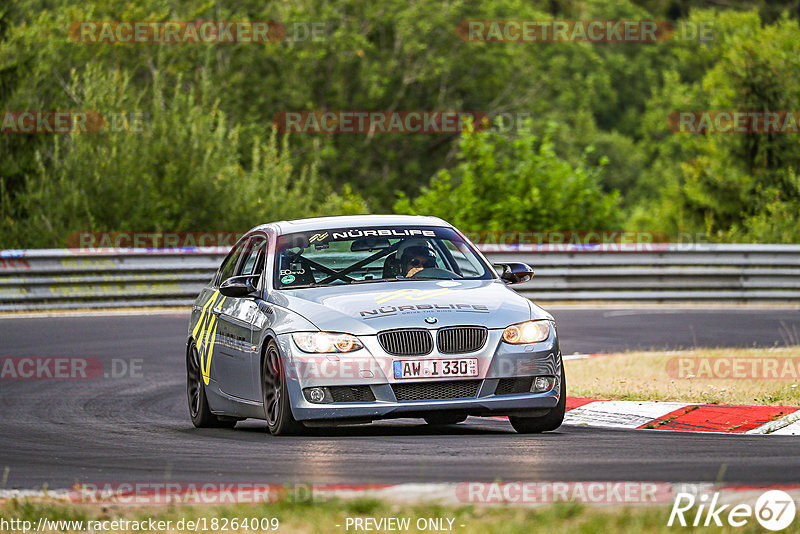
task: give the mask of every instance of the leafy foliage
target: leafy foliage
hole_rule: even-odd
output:
[[[665,126],[653,129],[642,146],[652,152],[653,163],[644,182],[661,183],[651,191],[658,197],[633,217],[641,224],[652,225],[661,224],[668,233],[685,232],[702,232],[717,240],[795,242],[799,239],[797,170],[800,166],[800,139],[796,133],[696,134],[687,133],[665,134]],[[707,56],[705,69],[697,79],[684,80],[676,73],[666,76],[665,86],[652,100],[649,115],[663,117],[664,108],[760,111],[800,110],[800,86],[796,74],[800,69],[800,29],[796,20],[782,18],[771,25],[764,26],[756,13],[732,13],[724,17],[716,17],[710,12],[698,12],[691,19],[713,24],[716,38],[711,46],[699,51],[680,50],[678,55]],[[649,210],[651,219],[643,214]]]
[[[492,230],[524,231],[532,228],[553,230],[614,229],[619,223],[618,209],[619,196],[616,191],[605,195],[601,190],[598,178],[605,160],[601,160],[600,166],[589,166],[584,159],[574,166],[556,155],[551,135],[555,125],[551,125],[550,130],[540,142],[531,132],[512,138],[493,131],[465,132],[459,144],[459,163],[452,171],[442,170],[432,179],[430,187],[425,188],[412,202],[406,197],[401,198],[395,206],[395,211],[405,213],[439,215],[462,229],[471,231]]]
[[[102,109],[115,119],[100,132],[53,136],[35,154],[37,167],[15,198],[25,209],[19,224],[6,222],[12,235],[23,245],[61,246],[70,232],[86,231],[87,225],[95,231],[217,231],[243,230],[265,221],[294,218],[298,212],[309,216],[336,213],[365,213],[364,202],[346,188],[342,194],[335,194],[320,176],[316,160],[300,167],[293,161],[287,136],[280,138],[274,131],[264,140],[254,137],[248,144],[252,147],[247,168],[243,166],[240,156],[244,127],[230,124],[217,101],[209,102],[210,81],[204,80],[196,90],[169,89],[157,69],[151,95],[143,98],[130,89],[130,77],[123,72],[114,72],[115,84],[108,84],[108,74],[91,65],[81,73],[72,72],[70,92],[85,109]],[[174,86],[182,86],[180,75]]]
[[[689,109],[800,110],[800,0],[709,2],[698,0],[556,0],[544,3],[503,0],[488,3],[339,0],[256,1],[116,0],[4,0],[0,6],[0,110],[96,110],[105,114],[143,114],[145,128],[72,135],[0,135],[0,247],[60,246],[71,231],[136,230],[241,230],[267,220],[325,214],[391,211],[437,213],[469,227],[534,230],[628,228],[668,233],[699,232],[717,240],[798,242],[799,155],[797,134],[714,135],[674,133],[665,120],[672,111]],[[458,135],[363,134],[278,136],[271,127],[277,112],[308,110],[464,110],[532,117],[526,127]],[[79,44],[67,36],[73,21],[115,21],[278,20],[287,28],[286,38],[278,44]],[[677,31],[671,39],[657,43],[503,43],[462,41],[455,30],[462,20],[507,19],[671,20]],[[698,29],[708,30],[710,37],[699,39]]]

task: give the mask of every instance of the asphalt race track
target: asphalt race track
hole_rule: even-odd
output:
[[[271,438],[261,422],[246,421],[233,430],[196,430],[189,421],[185,392],[184,345],[188,314],[170,314],[0,319],[0,357],[43,356],[78,356],[99,358],[107,365],[113,358],[142,359],[142,371],[133,377],[86,380],[0,380],[0,475],[5,475],[2,488],[67,488],[78,482],[217,481],[221,482],[344,483],[443,482],[474,480],[615,480],[722,481],[734,483],[797,482],[800,477],[800,451],[796,437],[713,435],[671,432],[610,430],[564,426],[557,432],[535,436],[516,435],[505,420],[472,418],[460,425],[432,430],[417,420],[401,420],[319,431],[308,437]],[[703,346],[768,346],[800,343],[800,311],[789,309],[597,309],[551,308],[558,321],[563,353]]]

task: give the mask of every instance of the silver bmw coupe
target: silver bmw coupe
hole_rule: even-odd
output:
[[[528,281],[534,275],[530,267],[521,263],[490,264],[464,234],[438,217],[374,215],[331,217],[276,222],[255,227],[238,241],[194,302],[189,328],[186,355],[188,399],[191,419],[196,427],[232,427],[245,418],[264,419],[273,435],[301,433],[306,427],[369,422],[389,418],[422,418],[430,425],[458,424],[470,416],[507,416],[515,431],[532,434],[559,428],[565,414],[566,384],[554,317],[507,286]]]

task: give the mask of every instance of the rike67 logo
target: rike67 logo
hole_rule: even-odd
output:
[[[720,493],[695,495],[681,492],[676,495],[667,525],[694,526],[722,526],[726,523],[733,527],[743,527],[754,518],[765,529],[772,531],[779,531],[785,529],[794,521],[796,513],[796,504],[792,497],[786,492],[779,490],[769,490],[758,497],[754,506],[747,504],[719,504]]]

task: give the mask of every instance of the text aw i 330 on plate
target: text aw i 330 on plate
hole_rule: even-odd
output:
[[[187,386],[191,421],[198,427],[231,427],[245,418],[265,419],[272,435],[297,433],[310,426],[367,422],[384,418],[419,417],[431,424],[456,424],[471,416],[508,416],[517,432],[534,433],[557,429],[564,419],[567,386],[553,317],[506,285],[528,281],[534,272],[522,263],[490,264],[464,235],[441,218],[387,215],[329,217],[272,223],[256,227],[238,241],[194,303],[187,342]]]

